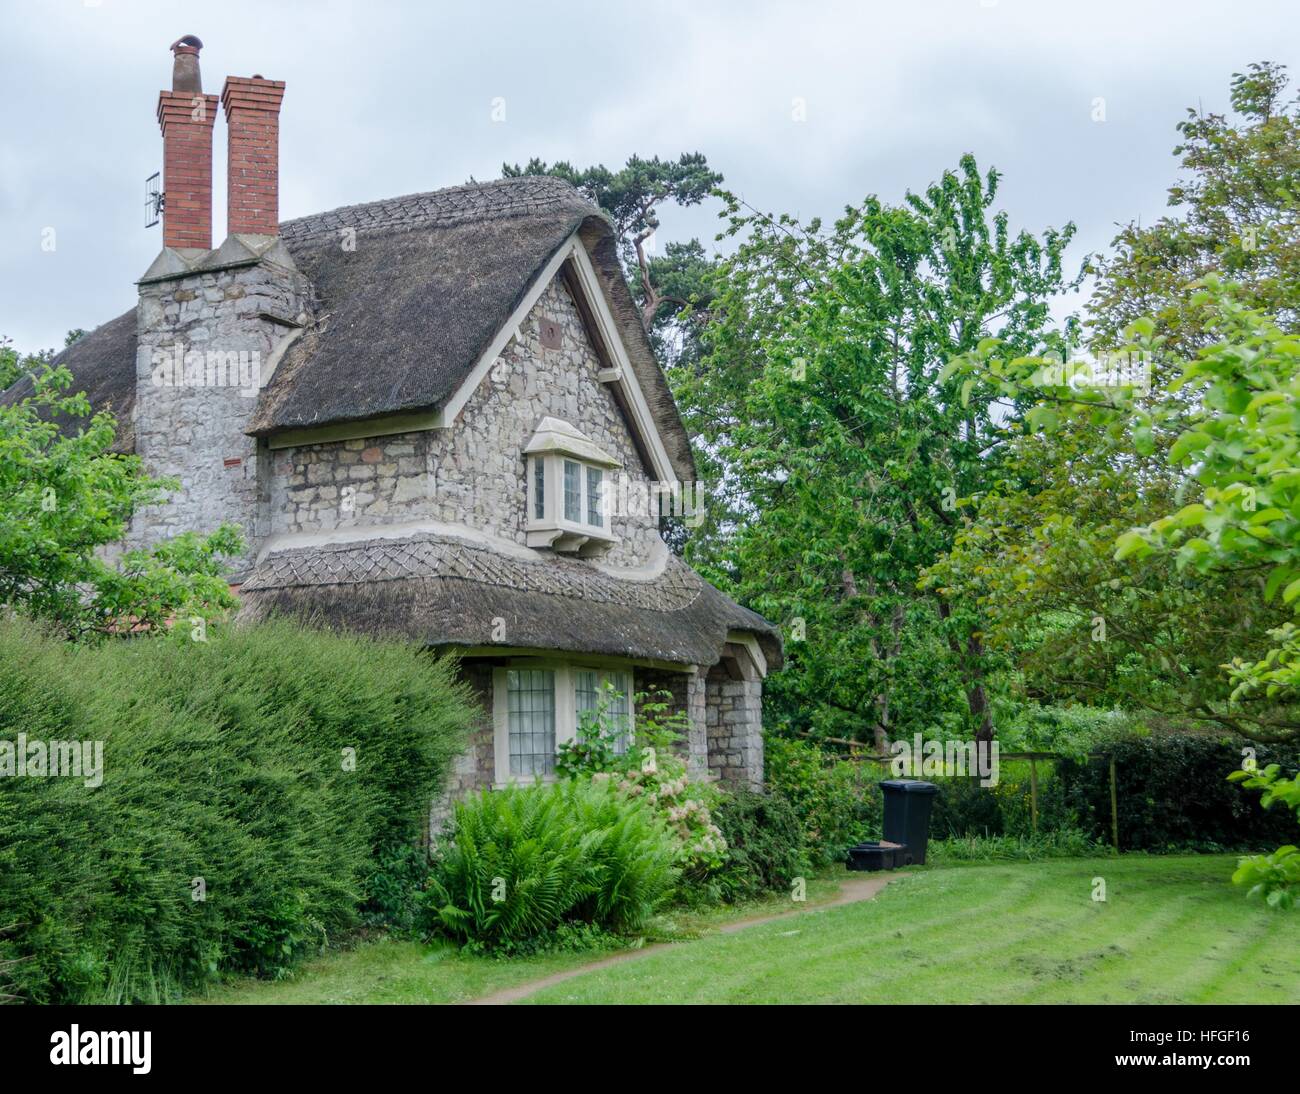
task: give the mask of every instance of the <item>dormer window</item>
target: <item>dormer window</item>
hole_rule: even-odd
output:
[[[528,488],[526,533],[528,545],[587,556],[602,553],[615,541],[605,503],[607,472],[622,466],[619,462],[566,422],[550,417],[542,419],[524,450],[527,467]]]

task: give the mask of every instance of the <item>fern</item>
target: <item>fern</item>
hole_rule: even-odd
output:
[[[456,805],[453,839],[431,877],[427,894],[431,926],[453,937],[494,947],[539,938],[569,920],[621,931],[638,930],[671,892],[676,881],[675,846],[669,832],[648,808],[626,798],[607,785],[576,781],[552,786],[481,792]]]

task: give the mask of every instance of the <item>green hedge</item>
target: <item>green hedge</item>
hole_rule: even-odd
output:
[[[1300,840],[1300,830],[1293,816],[1281,810],[1262,810],[1258,797],[1227,781],[1227,774],[1241,766],[1243,743],[1186,734],[1127,739],[1109,746],[1116,763],[1119,842],[1121,850],[1261,850]],[[1058,765],[1055,790],[1063,808],[1078,818],[1078,825],[1098,838],[1110,840],[1109,768],[1106,760],[1066,760]],[[1300,759],[1296,749],[1253,744],[1260,768],[1274,761],[1293,771]]]
[[[1300,842],[1300,828],[1283,810],[1263,811],[1258,796],[1227,782],[1227,775],[1242,764],[1242,746],[1254,747],[1260,767],[1274,761],[1293,771],[1300,765],[1300,749],[1261,745],[1197,734],[1171,734],[1113,737],[1100,746],[1116,759],[1120,848],[1124,850],[1248,851]],[[863,838],[879,838],[881,831],[880,779],[890,777],[885,766],[847,761],[809,742],[772,737],[767,740],[767,785],[787,797],[802,821],[809,850],[819,862],[840,861],[844,848]],[[1027,761],[1002,761],[998,785],[983,789],[974,778],[932,778],[940,789],[932,804],[931,839],[1029,839],[1033,838],[1030,765]],[[1107,759],[1062,759],[1038,761],[1038,831],[1111,843],[1109,772]]]
[[[1300,839],[1300,830],[1286,813],[1262,811],[1257,797],[1226,781],[1228,773],[1241,765],[1243,742],[1185,733],[1123,738],[1106,743],[1104,758],[1066,758],[1039,762],[1039,833],[1081,831],[1107,846],[1112,842],[1108,756],[1115,756],[1120,850],[1164,851],[1169,850],[1254,850]],[[932,839],[978,837],[1022,839],[1032,835],[1029,765],[1024,761],[1003,761],[997,787],[981,788],[975,779],[933,779],[939,787],[931,820]],[[1276,761],[1293,770],[1299,758],[1296,750],[1254,744],[1260,766]]]
[[[472,711],[449,668],[410,647],[271,624],[214,635],[201,643],[178,638],[112,642],[92,649],[58,644],[21,624],[0,622],[0,739],[103,741],[104,781],[95,789],[74,778],[0,778],[0,991],[34,1002],[149,1002],[171,1000],[183,989],[230,970],[278,976],[300,956],[357,924],[371,901],[370,884],[385,851],[418,838],[426,811],[463,739]]]
[[[809,872],[809,860],[802,820],[792,804],[779,792],[760,793],[743,788],[726,795],[713,811],[713,816],[727,843],[726,862],[716,879],[726,900],[735,901],[754,897],[766,892],[788,892],[794,879]]]
[[[844,760],[808,741],[771,736],[765,742],[765,780],[768,789],[784,797],[793,807],[803,825],[807,852],[815,865],[843,862],[848,848],[864,840],[881,838],[882,799],[879,783],[882,777],[877,765]]]

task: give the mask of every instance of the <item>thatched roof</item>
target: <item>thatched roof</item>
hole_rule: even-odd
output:
[[[109,410],[115,415],[118,427],[112,452],[131,453],[135,447],[133,416],[136,392],[136,308],[131,310],[90,332],[54,357],[53,361],[68,368],[75,380],[72,392],[86,391],[94,411]],[[30,376],[24,376],[0,394],[0,404],[9,405],[32,394],[33,384]],[[60,420],[66,431],[84,427],[85,422],[80,420]]]
[[[527,177],[458,187],[343,208],[281,224],[281,238],[301,271],[311,280],[316,302],[311,325],[286,353],[259,398],[248,432],[259,437],[290,429],[366,420],[392,414],[436,410],[459,386],[563,243],[576,231],[589,252],[676,475],[685,482],[695,478],[688,439],[621,272],[614,231],[604,214],[564,181],[548,177]],[[135,309],[97,329],[60,355],[96,408],[108,404],[119,417],[121,450],[135,447],[130,419],[135,397]],[[12,389],[0,398],[19,398]]]
[[[240,590],[243,619],[254,620],[277,613],[365,634],[413,639],[432,646],[522,648],[617,656],[707,666],[718,660],[730,630],[749,631],[756,636],[771,668],[781,665],[780,633],[764,619],[730,600],[673,556],[658,577],[646,580],[617,577],[579,560],[540,556],[534,559],[505,554],[485,545],[448,536],[424,534],[403,539],[377,539],[275,551],[260,562]],[[492,641],[496,619],[505,621],[500,640]]]

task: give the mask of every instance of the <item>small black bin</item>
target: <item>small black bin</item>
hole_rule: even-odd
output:
[[[898,853],[895,865],[924,864],[926,855],[929,822],[933,799],[937,791],[936,785],[930,782],[906,780],[883,780],[881,784],[883,795],[883,832],[884,840],[905,845],[905,849]]]
[[[901,856],[905,855],[906,849],[903,845],[886,841],[867,841],[847,849],[846,867],[852,871],[869,871],[888,870],[902,864]]]

